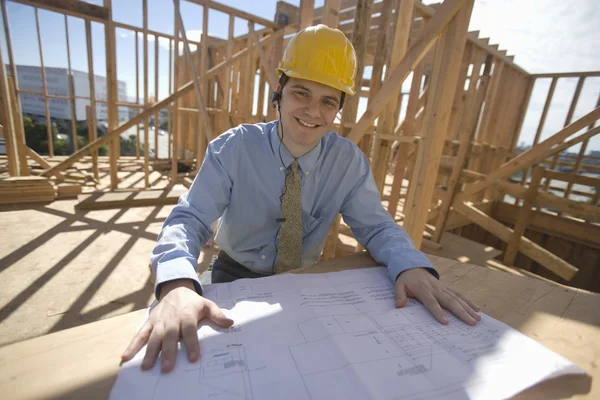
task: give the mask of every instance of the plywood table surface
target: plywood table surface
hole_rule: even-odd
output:
[[[600,295],[540,280],[433,256],[429,256],[447,284],[465,294],[481,306],[483,312],[509,325],[577,364],[587,372],[589,376],[567,376],[547,381],[520,394],[517,399],[581,398],[600,399],[600,371],[598,367],[600,360]],[[40,399],[45,398],[106,399],[118,374],[120,355],[137,330],[145,314],[145,309],[134,312],[17,343],[0,348],[0,377],[1,397],[5,399]],[[346,257],[330,260],[297,271],[303,273],[326,272],[374,266],[374,262],[365,252]]]

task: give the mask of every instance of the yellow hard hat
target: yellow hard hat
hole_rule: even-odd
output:
[[[299,32],[291,39],[286,48],[282,60],[275,72],[280,76],[284,73],[290,77],[318,82],[337,89],[349,95],[355,95],[355,78],[357,66],[356,53],[351,43],[340,30],[331,28],[322,24],[308,27]]]

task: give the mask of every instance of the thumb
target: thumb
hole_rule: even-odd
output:
[[[396,285],[395,286],[395,307],[400,308],[404,307],[407,301],[406,285],[404,283],[400,283]]]
[[[226,317],[219,307],[214,303],[209,306],[208,318],[213,322],[219,326],[225,328],[231,327],[234,323],[234,321]]]

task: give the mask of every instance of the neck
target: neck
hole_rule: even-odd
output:
[[[285,126],[282,128],[281,118],[278,124],[278,134],[279,138],[288,151],[294,158],[298,158],[309,152],[313,149],[308,150],[302,146],[300,146],[293,142],[290,138],[290,134],[288,130],[286,130]]]

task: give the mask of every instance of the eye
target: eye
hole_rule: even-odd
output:
[[[295,92],[297,93],[296,94],[300,96],[300,97],[307,98],[309,97],[309,94],[308,93],[304,91],[299,90]]]
[[[337,107],[337,104],[332,100],[327,99],[322,102],[329,107]]]

